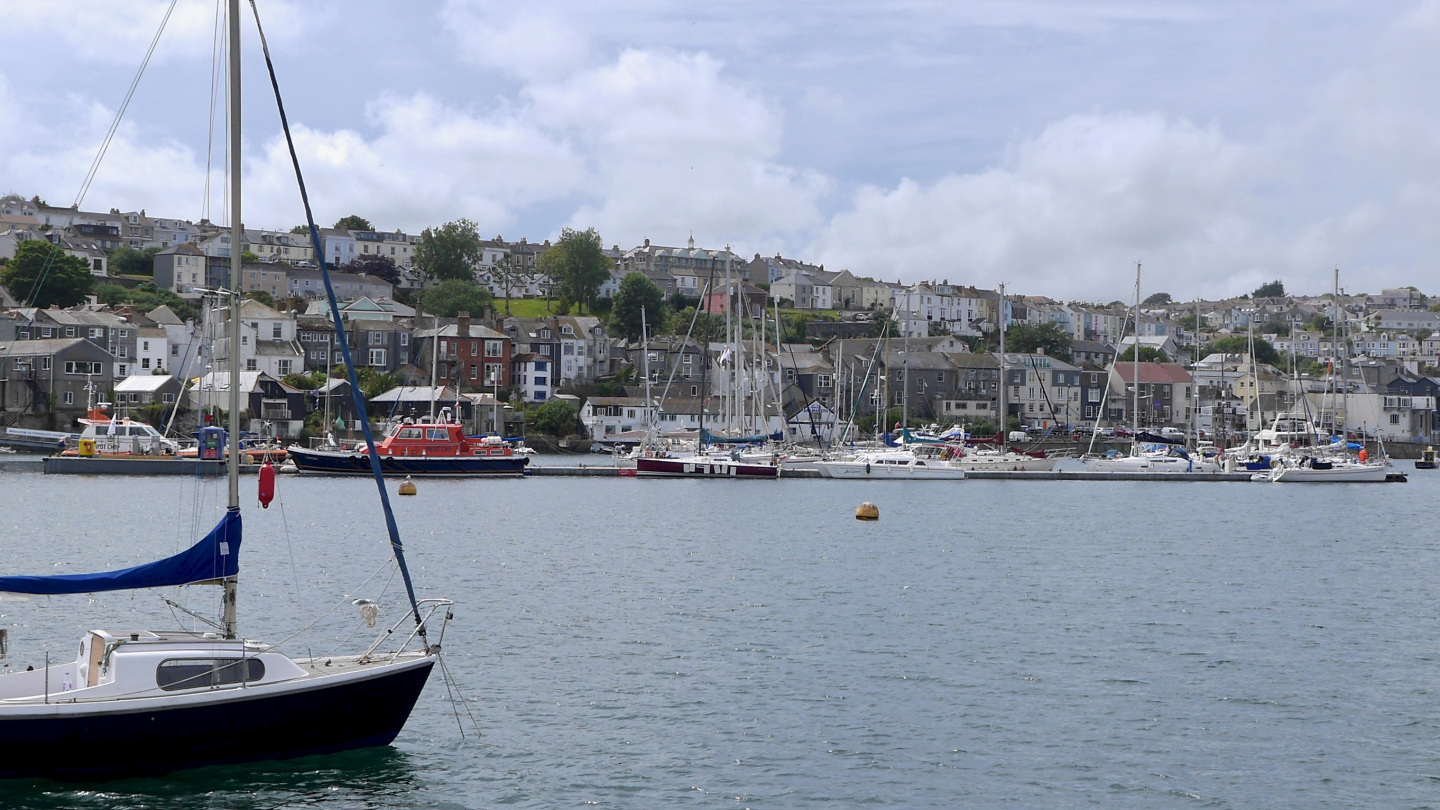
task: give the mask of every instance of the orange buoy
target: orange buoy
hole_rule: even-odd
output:
[[[271,463],[267,461],[260,468],[258,476],[258,499],[263,508],[267,508],[273,499],[275,494],[276,476],[275,469]]]
[[[1368,458],[1368,452],[1363,446],[1358,453],[1358,458],[1362,463],[1367,462]]]

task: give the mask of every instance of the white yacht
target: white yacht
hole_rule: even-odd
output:
[[[859,453],[852,459],[819,461],[814,464],[826,477],[854,479],[858,478],[924,480],[958,480],[966,478],[966,472],[957,459],[943,459],[939,455],[900,449],[886,449]]]

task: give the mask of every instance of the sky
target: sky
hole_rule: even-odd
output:
[[[906,0],[890,3],[624,0],[592,2],[258,0],[317,219],[325,226],[351,212],[407,233],[466,216],[488,237],[552,239],[565,227],[596,228],[607,245],[729,245],[743,255],[776,253],[887,280],[939,280],[1082,301],[1130,300],[1139,262],[1143,295],[1167,291],[1179,300],[1242,294],[1276,277],[1295,293],[1328,292],[1335,267],[1351,293],[1412,284],[1433,295],[1440,217],[1440,2],[1169,0]],[[79,0],[0,0],[0,190],[71,204],[171,0],[96,3]],[[223,113],[209,134],[216,0],[179,0],[82,207],[225,222]],[[246,3],[243,216],[248,227],[289,228],[304,218]]]

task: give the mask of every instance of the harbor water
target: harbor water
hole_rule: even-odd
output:
[[[438,670],[400,739],[389,749],[96,784],[0,783],[0,806],[21,808],[532,807],[856,808],[1131,807],[1338,808],[1440,805],[1440,546],[1434,527],[1440,475],[1404,466],[1408,485],[1308,485],[1044,481],[712,481],[547,477],[506,480],[420,480],[418,496],[393,499],[420,595],[456,599],[443,655],[464,702],[452,701]],[[322,655],[373,637],[350,600],[380,597],[381,627],[401,617],[402,588],[393,573],[373,483],[364,479],[286,477],[268,511],[253,505],[255,480],[246,479],[240,615],[245,635],[276,640],[316,623],[283,648],[293,656]],[[159,558],[185,546],[217,520],[224,480],[50,476],[0,460],[0,571],[45,574],[107,570]],[[71,656],[83,630],[193,627],[150,592],[0,601],[11,669]],[[189,587],[178,597],[201,614],[215,612],[215,588]],[[880,521],[855,521],[856,505],[876,503]]]

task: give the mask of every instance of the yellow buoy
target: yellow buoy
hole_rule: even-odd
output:
[[[879,519],[879,512],[878,508],[875,504],[868,502],[864,502],[857,508],[855,516],[857,520],[866,520],[873,521]]]
[[[412,496],[417,494],[417,487],[408,475],[404,482],[401,483],[398,490],[398,494]]]

